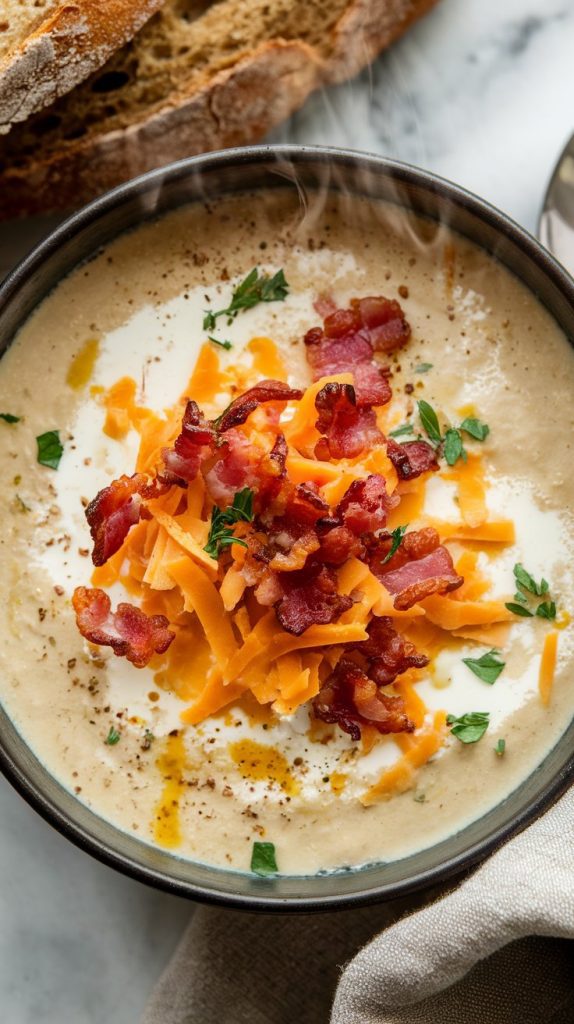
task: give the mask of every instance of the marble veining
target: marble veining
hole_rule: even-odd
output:
[[[499,206],[530,230],[535,229],[544,190],[558,153],[574,129],[572,54],[574,46],[574,0],[443,0],[430,15],[353,82],[319,92],[288,123],[273,133],[271,140],[348,146],[394,157],[423,166],[461,184]],[[150,989],[169,956],[190,914],[190,904],[148,889],[99,864],[60,837],[3,782],[0,786],[0,921],[0,1019],[8,1024],[136,1024]],[[46,220],[0,227],[0,277],[54,222]]]

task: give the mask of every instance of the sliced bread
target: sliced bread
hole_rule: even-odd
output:
[[[104,63],[110,55],[127,42],[162,4],[163,0],[84,0],[66,3],[55,0],[4,0],[0,5],[0,133],[8,132],[12,123],[23,121],[30,115],[66,92]]]
[[[75,205],[134,175],[190,154],[257,140],[304,102],[309,93],[320,85],[349,78],[406,29],[411,22],[432,7],[437,0],[220,0],[210,5],[199,0],[168,0],[132,41],[111,57],[105,66],[77,88],[0,140],[0,215],[4,217]]]

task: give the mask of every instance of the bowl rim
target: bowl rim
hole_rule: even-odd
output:
[[[298,165],[334,162],[339,165],[358,165],[398,182],[421,186],[454,203],[506,237],[532,261],[574,307],[574,280],[533,235],[487,201],[443,177],[410,164],[364,151],[326,146],[274,145],[265,144],[233,148],[186,158],[150,171],[117,186],[70,215],[35,246],[0,283],[0,315],[30,278],[61,246],[125,200],[198,172],[255,162],[272,164],[282,159]],[[160,869],[147,866],[95,836],[63,812],[5,749],[0,736],[0,769],[15,789],[46,821],[77,846],[105,864],[136,880],[170,893],[213,905],[254,912],[317,912],[357,907],[407,895],[459,877],[536,819],[562,795],[574,779],[574,753],[567,763],[522,810],[462,851],[399,882],[370,885],[358,892],[307,896],[280,897],[271,893],[258,895],[229,892],[174,877]],[[143,210],[142,223],[149,219]]]

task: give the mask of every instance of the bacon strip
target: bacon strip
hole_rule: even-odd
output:
[[[400,675],[410,668],[424,668],[430,659],[417,651],[414,645],[398,633],[389,617],[374,617],[367,627],[368,639],[352,647],[365,661],[364,665],[366,674],[380,686],[389,685]]]
[[[218,430],[222,433],[245,422],[250,414],[261,404],[276,401],[284,402],[301,399],[303,391],[290,387],[282,382],[274,380],[262,380],[233,401],[216,422]]]
[[[323,328],[314,328],[307,332],[304,339],[307,350],[307,356],[315,381],[323,376],[346,372],[353,372],[357,404],[361,408],[385,404],[391,399],[392,391],[384,371],[373,360],[374,351],[389,353],[406,344],[410,337],[410,328],[398,303],[383,297],[368,297],[360,300],[352,299],[350,309],[337,309],[325,318]]]
[[[385,479],[378,474],[373,474],[363,479],[355,480],[349,487],[335,510],[335,518],[341,522],[357,536],[378,530],[385,526],[388,513],[400,502],[398,496],[387,494]]]
[[[285,591],[283,598],[276,605],[277,620],[286,631],[296,636],[300,635],[312,625],[332,623],[338,619],[342,613],[352,606],[352,599],[337,592],[337,578],[334,570],[319,564],[314,564],[300,571],[280,574],[280,582]]]
[[[195,401],[188,400],[182,420],[182,428],[171,449],[167,448],[163,449],[162,454],[165,470],[162,476],[170,483],[185,484],[195,479],[203,461],[214,452],[217,440],[217,435],[215,429],[206,419]]]
[[[370,568],[394,597],[393,606],[398,610],[406,610],[425,598],[435,593],[446,593],[458,588],[465,580],[456,574],[450,553],[444,546],[440,545],[438,535],[432,527],[406,535],[398,551],[388,563],[383,564],[385,546],[390,549],[391,538],[380,538],[369,554]]]
[[[361,739],[361,726],[372,725],[383,734],[415,731],[414,723],[407,717],[404,700],[400,697],[391,697],[381,692],[377,685],[354,661],[343,656],[313,702],[313,710],[316,717],[325,722],[337,725],[357,742]]]
[[[156,479],[149,482],[143,474],[135,474],[130,477],[124,475],[99,492],[86,508],[85,513],[94,545],[92,555],[92,561],[95,566],[101,566],[121,547],[132,525],[136,524],[144,514],[142,499],[150,499],[160,496],[169,487],[168,482]]]
[[[324,436],[315,447],[316,458],[327,460],[331,459],[352,458],[384,439],[377,426],[375,412],[371,409],[358,409],[355,390],[351,385],[330,382],[321,389],[315,398],[315,406],[319,415],[315,426]]]
[[[411,480],[425,472],[438,470],[439,466],[435,451],[430,444],[424,441],[412,441],[400,444],[390,437],[387,441],[387,454],[401,480]]]
[[[138,668],[145,667],[153,655],[165,653],[176,635],[167,628],[169,623],[166,617],[162,615],[149,616],[136,607],[128,603],[119,603],[116,612],[111,612],[111,603],[107,594],[99,588],[77,587],[72,598],[78,630],[87,640],[94,644],[112,647],[115,656],[124,656]]]

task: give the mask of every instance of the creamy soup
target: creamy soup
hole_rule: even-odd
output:
[[[5,355],[0,368],[0,411],[20,419],[0,422],[1,602],[0,692],[6,709],[34,753],[78,799],[120,828],[187,859],[249,871],[255,842],[272,842],[280,873],[303,874],[396,859],[438,842],[493,807],[533,771],[564,731],[572,717],[572,514],[574,499],[571,459],[574,360],[569,344],[545,309],[509,272],[465,239],[389,205],[334,199],[304,215],[295,196],[279,192],[183,208],[118,239],[61,283],[31,316]],[[165,671],[165,654],[140,670],[105,647],[88,646],[77,630],[70,598],[76,586],[91,586],[91,540],[84,513],[87,502],[116,476],[133,473],[140,435],[130,424],[109,423],[109,390],[126,375],[136,381],[136,403],[160,414],[177,402],[205,346],[211,347],[226,387],[198,402],[208,417],[217,417],[230,401],[232,379],[241,391],[259,377],[274,377],[271,350],[252,339],[271,338],[290,385],[305,387],[312,381],[301,338],[322,320],[313,307],[318,295],[328,295],[343,309],[354,296],[384,295],[399,300],[413,331],[408,345],[390,356],[392,395],[385,426],[400,442],[425,433],[416,404],[423,399],[451,426],[469,419],[490,427],[484,440],[462,433],[470,462],[442,463],[425,484],[424,500],[398,520],[412,530],[429,522],[460,524],[463,474],[480,459],[487,523],[494,523],[492,540],[452,533],[445,541],[455,563],[469,568],[475,582],[465,599],[508,609],[496,623],[464,624],[430,652],[429,665],[416,671],[409,700],[421,709],[421,723],[407,744],[396,735],[381,735],[371,748],[336,727],[315,722],[307,704],[281,715],[253,699],[237,699],[195,725],[181,721],[189,702],[184,665]],[[271,275],[282,269],[289,286],[286,298],[241,311],[230,324],[219,318],[211,334],[228,347],[207,341],[203,311],[227,307],[235,289],[254,265]],[[404,765],[409,748],[442,710],[451,716],[433,755]],[[37,436],[57,430],[64,451],[56,469],[38,462]],[[461,717],[478,712],[488,727],[476,742],[466,742]],[[113,602],[135,600],[117,581],[108,589]],[[195,672],[205,678],[213,658],[196,653]],[[529,573],[522,587],[514,566]]]

